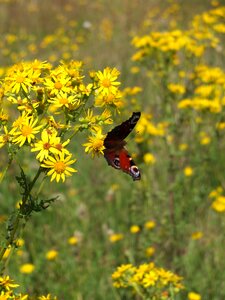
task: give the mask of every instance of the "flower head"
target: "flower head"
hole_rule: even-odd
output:
[[[85,152],[90,153],[92,153],[92,157],[93,156],[96,154],[104,154],[103,150],[105,149],[104,144],[105,135],[103,135],[101,129],[96,130],[98,131],[93,132],[93,136],[89,136],[88,141],[88,142],[82,145],[86,147],[85,150]]]
[[[74,236],[73,236],[69,238],[68,239],[68,243],[71,245],[76,245],[78,242],[78,238]]]
[[[20,268],[20,272],[25,274],[29,274],[33,272],[35,268],[35,267],[34,265],[30,263],[25,263],[27,264],[23,264]]]
[[[63,152],[60,153],[53,156],[49,156],[48,159],[44,160],[42,164],[40,165],[44,168],[50,169],[49,170],[47,173],[48,176],[51,176],[51,181],[56,180],[56,182],[59,182],[61,179],[64,183],[66,175],[67,176],[71,176],[73,172],[78,172],[73,168],[69,166],[74,163],[76,161],[75,159],[71,160],[71,154],[65,157],[65,153]]]
[[[115,234],[111,234],[109,238],[111,243],[114,243],[123,239],[124,237],[124,235],[120,233],[113,233]]]
[[[130,227],[130,231],[133,235],[134,234],[138,233],[141,229],[138,225],[133,225]]]
[[[201,300],[202,299],[200,294],[193,292],[189,292],[188,295],[188,300]]]
[[[49,100],[48,101],[53,104],[56,109],[62,108],[66,108],[70,110],[74,110],[78,108],[81,104],[81,102],[74,93],[74,95],[68,95],[68,94],[61,91],[53,98],[52,98]]]
[[[108,94],[111,92],[112,94],[116,94],[118,90],[118,88],[117,88],[120,84],[121,83],[116,81],[120,73],[116,68],[111,69],[111,68],[108,67],[104,69],[102,73],[101,71],[96,72],[96,76],[98,80],[98,93],[107,94]]]
[[[55,296],[51,296],[51,294],[50,294],[45,295],[47,296],[43,295],[39,297],[38,296],[38,300],[57,300],[57,297]]]
[[[153,229],[156,225],[155,221],[151,220],[150,220],[148,221],[144,224],[144,227],[149,230]]]
[[[56,137],[57,133],[56,131],[52,132],[47,129],[45,129],[44,131],[43,129],[41,136],[41,140],[40,140],[34,144],[34,146],[31,150],[32,152],[39,151],[39,152],[36,157],[39,161],[43,161],[43,160],[48,158],[48,157],[51,153],[56,154],[62,152],[66,153],[64,154],[69,154],[69,152],[65,147],[69,142],[71,140],[68,140],[63,143],[60,142],[60,137]]]
[[[52,260],[56,259],[56,258],[58,255],[58,251],[55,250],[51,250],[47,252],[46,255],[46,259],[48,260]]]
[[[9,276],[3,276],[5,277],[0,277],[0,285],[1,289],[3,286],[5,290],[6,289],[7,291],[13,288],[15,288],[19,286],[18,284],[13,283],[13,279],[12,281]]]
[[[225,211],[225,197],[221,195],[222,196],[218,196],[213,202],[211,206],[215,211],[220,212],[220,213]]]
[[[38,119],[34,119],[34,117],[32,116],[25,116],[27,117],[23,119],[23,123],[18,127],[16,131],[15,132],[15,128],[12,129],[10,133],[12,134],[13,138],[12,137],[12,142],[19,144],[20,147],[24,145],[25,142],[28,142],[30,144],[33,139],[35,138],[35,134],[37,134],[43,126],[44,125],[39,125],[35,127],[35,126],[38,122]]]
[[[193,171],[192,167],[188,166],[186,167],[185,167],[184,171],[184,175],[187,177],[191,177],[193,175]]]

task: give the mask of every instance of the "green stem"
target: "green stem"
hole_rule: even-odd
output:
[[[31,191],[32,190],[34,185],[42,172],[43,172],[43,168],[41,167],[40,166],[37,172],[37,173],[32,181],[29,186],[29,195]]]
[[[14,238],[16,234],[17,230],[19,226],[20,221],[20,217],[19,210],[16,217],[16,218],[13,225],[13,229],[10,235],[10,237],[7,242],[5,246],[1,249],[0,254],[0,261],[2,261],[4,255],[10,245],[12,245]],[[4,264],[0,273],[1,274],[2,274],[5,268]]]
[[[13,158],[11,156],[10,158],[7,165],[4,170],[0,176],[0,183],[1,183],[5,176],[7,171],[9,168],[12,162]]]
[[[143,294],[141,290],[137,284],[132,284],[133,287],[136,292],[142,299],[146,299],[145,295]]]
[[[12,245],[19,228],[20,222],[20,221],[22,218],[21,213],[20,215],[20,210],[18,210],[15,220],[12,225],[13,230],[12,231],[5,246],[0,250],[0,261],[2,261],[4,255],[10,245]],[[40,167],[37,172],[31,183],[30,183],[28,192],[25,194],[23,198],[22,205],[23,206],[25,205],[33,188],[43,169]],[[1,271],[1,273],[3,273],[4,267],[3,265],[3,267]]]

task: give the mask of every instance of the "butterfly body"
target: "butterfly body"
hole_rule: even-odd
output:
[[[137,123],[140,117],[141,113],[136,111],[128,120],[124,122],[120,125],[115,127],[113,130],[108,133],[104,141],[105,150],[104,151],[104,155],[109,165],[110,165],[116,169],[120,169],[125,172],[132,176],[133,180],[140,180],[141,176],[138,168],[129,154],[125,147],[126,143],[124,140],[130,133],[133,129]]]

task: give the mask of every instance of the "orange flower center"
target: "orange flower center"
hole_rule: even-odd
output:
[[[54,87],[59,90],[62,88],[62,84],[59,82],[55,82]]]
[[[105,88],[109,88],[111,85],[111,81],[107,78],[102,80],[102,84]]]
[[[115,98],[116,97],[112,94],[109,94],[108,96],[104,98],[105,102],[109,104],[112,104],[114,102]]]
[[[18,76],[16,80],[17,83],[23,83],[25,78],[22,76]]]
[[[3,140],[5,143],[9,141],[9,137],[11,137],[7,134],[6,133],[3,137]]]
[[[22,135],[24,136],[28,136],[32,133],[33,129],[31,126],[25,125],[24,125],[21,130]]]
[[[93,141],[93,148],[96,152],[97,151],[102,148],[103,144],[103,141],[98,139],[97,139]]]
[[[54,167],[55,171],[59,174],[64,173],[64,172],[66,168],[66,166],[64,162],[60,161],[59,161],[55,163]]]
[[[47,150],[52,146],[48,143],[44,143],[46,144],[43,144],[43,148],[46,150]]]
[[[60,100],[59,98],[59,103],[63,105],[69,104],[68,103],[68,99],[66,98],[61,98]]]

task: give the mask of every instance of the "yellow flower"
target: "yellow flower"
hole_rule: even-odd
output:
[[[114,243],[123,239],[124,237],[124,235],[119,233],[114,233],[116,234],[111,234],[109,238],[110,242],[113,243]]]
[[[5,125],[6,121],[8,121],[9,117],[9,115],[2,110],[0,112],[0,120],[3,125],[4,123]]]
[[[16,241],[16,246],[18,247],[22,247],[24,244],[24,240],[22,238],[18,238]]]
[[[117,288],[131,288],[135,286],[141,289],[144,293],[148,293],[149,288],[153,287],[157,284],[156,290],[158,294],[158,288],[163,288],[163,292],[167,293],[166,286],[170,289],[170,288],[174,289],[177,293],[180,289],[184,288],[181,282],[184,279],[168,270],[164,270],[163,268],[159,268],[155,267],[154,263],[145,263],[136,267],[131,264],[122,265],[116,269],[116,271],[112,274],[112,278],[114,281],[113,285]],[[158,299],[158,296],[154,297]],[[153,289],[154,292],[154,287]]]
[[[38,297],[38,300],[57,300],[57,297],[52,297],[50,293],[46,295],[47,296],[43,295]]]
[[[70,110],[74,110],[78,108],[81,104],[80,100],[79,100],[75,94],[73,95],[68,95],[68,94],[61,91],[58,93],[57,93],[55,97],[47,101],[53,104],[55,108],[63,108],[65,107]]]
[[[132,277],[130,276],[133,276],[136,270],[136,268],[131,264],[125,264],[120,266],[119,265],[116,270],[112,275],[112,279],[114,280],[113,285],[114,287],[119,288],[124,287],[128,287],[127,281],[128,283],[128,280],[131,284]]]
[[[13,288],[15,288],[19,286],[18,284],[14,284],[13,281],[14,280],[11,280],[9,276],[3,276],[5,277],[0,277],[0,287],[3,288],[4,288],[8,291]]]
[[[42,132],[41,136],[41,140],[35,143],[33,148],[31,150],[32,152],[39,151],[38,155],[35,157],[41,161],[48,158],[48,157],[51,151],[53,153],[57,152],[55,148],[56,140],[56,135],[52,135],[48,134],[48,130],[44,129]]]
[[[216,23],[213,27],[214,30],[220,33],[225,33],[225,25],[221,23],[217,24]]]
[[[205,85],[201,85],[196,88],[194,92],[200,96],[200,97],[204,98],[209,97],[215,88],[213,85],[207,85],[203,84]]]
[[[111,118],[111,112],[109,110],[105,109],[100,115],[96,116],[96,123],[100,125],[105,124],[112,124],[113,122]]]
[[[22,72],[20,69],[18,64],[18,68],[14,70],[14,72],[9,71],[8,77],[5,78],[5,81],[8,86],[7,87],[7,91],[9,91],[12,93],[18,94],[21,90],[21,89],[26,93],[28,93],[28,88],[32,87],[32,81],[30,77],[30,71],[26,69],[22,69]]]
[[[8,247],[5,252],[3,256],[3,259],[7,259],[10,254],[12,249],[11,246],[8,246]]]
[[[12,131],[16,131],[14,130],[21,128],[25,123],[26,125],[27,119],[29,119],[32,117],[25,111],[23,111],[21,115],[13,122],[12,127],[13,127]]]
[[[210,135],[209,137],[208,134],[205,132],[200,132],[200,141],[201,145],[206,145],[210,143],[211,141]]]
[[[22,250],[17,250],[16,255],[17,253],[17,256],[21,257],[22,256],[26,253]]]
[[[192,176],[193,174],[193,169],[189,166],[187,166],[184,170],[184,175],[188,177]]]
[[[225,122],[220,122],[216,124],[216,128],[219,130],[221,130],[225,129]]]
[[[185,143],[183,143],[179,145],[179,149],[180,151],[184,151],[188,149],[188,145]]]
[[[64,183],[66,175],[67,176],[71,176],[72,174],[70,173],[78,171],[73,168],[69,166],[74,163],[76,161],[75,159],[71,160],[70,160],[72,155],[71,154],[66,157],[65,158],[65,154],[62,152],[58,154],[53,155],[55,156],[54,157],[50,156],[46,160],[42,161],[44,162],[40,165],[44,168],[50,169],[47,173],[48,176],[51,176],[51,181],[56,180],[56,182],[59,182],[61,179]]]
[[[194,292],[189,292],[188,295],[188,300],[201,300],[202,299],[200,294],[198,294]]]
[[[155,222],[156,221],[147,221],[144,225],[145,228],[149,230],[153,229],[156,225]]]
[[[135,225],[134,225],[130,227],[130,231],[132,234],[136,234],[137,233],[141,230],[139,226]]]
[[[24,274],[29,274],[33,272],[35,268],[36,267],[32,264],[28,263],[27,264],[23,264],[20,268],[20,272]]]
[[[55,250],[51,250],[47,252],[46,255],[46,259],[49,260],[54,260],[58,255],[58,251]]]
[[[132,66],[134,67],[130,67],[132,68],[130,70],[131,74],[136,74],[140,72],[140,68],[136,66]]]
[[[105,150],[104,143],[105,135],[103,135],[101,129],[97,129],[94,133],[93,131],[93,136],[89,136],[88,141],[88,142],[82,145],[86,147],[85,150],[85,152],[90,153],[92,153],[92,156],[96,155],[95,154],[99,155],[100,154],[104,154],[104,148]]]
[[[157,281],[159,276],[158,275],[156,271],[154,270],[149,271],[146,275],[145,273],[143,280],[142,281],[142,285],[146,288],[150,286],[154,286],[155,285]]]
[[[13,137],[12,140],[13,142],[19,144],[20,147],[24,145],[25,142],[31,143],[31,141],[35,138],[35,134],[37,134],[43,126],[41,125],[35,127],[38,121],[38,119],[34,119],[32,115],[32,117],[28,117],[25,119],[23,124],[17,130],[19,131],[15,131],[13,128],[10,133]]]
[[[215,198],[221,195],[223,191],[223,188],[220,186],[216,188],[216,189],[211,191],[209,195],[210,198]]]
[[[8,130],[6,126],[3,127],[4,132],[5,133],[1,135],[0,138],[0,148],[1,148],[6,144],[8,143],[10,139],[10,134],[9,136]]]
[[[121,95],[120,91],[114,92],[115,93],[109,92],[106,94],[100,93],[102,94],[97,94],[95,98],[95,106],[98,107],[107,107],[120,108],[123,106],[123,102],[121,99],[122,95]]]
[[[51,153],[55,154],[59,154],[60,152],[64,152],[65,154],[69,154],[69,152],[68,150],[64,148],[70,141],[69,139],[63,143],[60,142],[60,137],[57,137],[56,134],[58,133],[47,129],[44,129],[42,132],[41,136],[41,140],[35,143],[33,148],[31,150],[32,152],[39,151],[38,155],[36,157],[38,160],[43,161],[43,160],[48,158],[48,157]]]
[[[168,88],[172,93],[177,94],[181,94],[181,95],[185,93],[186,89],[185,86],[184,86],[180,84],[178,84],[170,83],[169,85],[168,83]]]
[[[121,277],[125,272],[129,271],[133,271],[136,269],[131,265],[133,264],[122,264],[121,266],[117,267],[116,273],[115,271],[112,275],[113,280],[114,279],[117,279]]]
[[[49,91],[50,93],[50,95],[56,95],[61,92],[68,93],[71,91],[71,84],[70,80],[72,79],[65,74],[60,75],[62,76],[57,76],[53,75],[49,78],[45,78],[44,83],[44,84]]]
[[[88,96],[92,93],[93,89],[93,84],[89,83],[88,85],[80,84],[78,88],[78,91],[82,93],[84,95]]]
[[[213,201],[212,205],[211,205],[214,210],[218,212],[224,212],[225,210],[225,197],[223,196],[218,196],[215,201]]]
[[[143,89],[139,86],[135,86],[131,87],[128,87],[123,90],[123,95],[129,95],[133,96],[141,92],[142,92]]]
[[[149,247],[147,248],[146,248],[145,252],[147,257],[149,257],[153,256],[155,252],[155,248],[153,247]]]
[[[193,101],[190,99],[184,99],[180,101],[177,105],[178,108],[181,109],[192,107]]]
[[[205,136],[201,138],[200,143],[203,145],[207,145],[211,142],[211,138],[209,136]]]
[[[96,72],[96,76],[98,81],[98,94],[102,93],[103,94],[107,94],[111,93],[113,94],[117,93],[118,89],[118,87],[120,84],[121,83],[116,81],[120,73],[116,68],[111,69],[111,68],[108,67],[104,69],[102,73],[101,71]]]
[[[71,245],[76,245],[78,242],[78,238],[74,236],[73,236],[68,239],[68,243]]]
[[[203,233],[200,231],[192,233],[191,237],[193,240],[197,240],[202,238],[203,237]]]
[[[144,162],[148,165],[154,164],[156,160],[155,156],[151,153],[145,153],[143,158]]]

